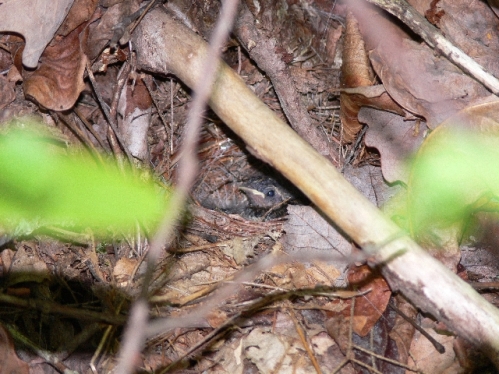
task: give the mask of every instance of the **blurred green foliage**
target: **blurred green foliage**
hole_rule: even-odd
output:
[[[428,230],[445,228],[458,224],[462,227],[472,212],[481,210],[488,211],[497,211],[499,206],[496,202],[499,195],[499,138],[497,134],[465,130],[454,127],[446,126],[441,129],[437,128],[425,141],[413,162],[408,188],[408,210],[407,215],[410,221],[412,234],[417,235]]]
[[[126,232],[136,229],[138,223],[152,229],[158,222],[163,212],[167,209],[168,191],[160,188],[152,181],[146,182],[139,178],[131,167],[121,171],[114,161],[97,162],[91,155],[72,152],[65,148],[54,146],[54,139],[40,131],[37,126],[36,132],[29,125],[26,129],[14,128],[0,136],[0,225],[5,230],[19,233],[20,227],[45,226],[49,225],[80,230],[91,229],[95,235],[103,237],[113,231]]]

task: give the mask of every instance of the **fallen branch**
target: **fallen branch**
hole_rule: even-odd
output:
[[[236,73],[225,64],[220,63],[210,102],[211,107],[224,122],[245,141],[249,149],[257,156],[276,168],[307,195],[314,204],[319,208],[372,257],[371,266],[380,266],[392,289],[401,291],[418,307],[436,317],[454,331],[488,353],[492,360],[499,366],[499,311],[485,300],[469,286],[402,233],[400,229],[344,179],[334,166],[318,153],[257,98]],[[207,44],[197,35],[160,10],[155,10],[148,14],[137,30],[134,43],[138,53],[138,63],[142,69],[161,74],[172,73],[192,88],[201,78],[201,66],[207,54]]]

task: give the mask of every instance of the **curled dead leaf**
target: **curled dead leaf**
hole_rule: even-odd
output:
[[[429,128],[433,128],[475,100],[489,95],[488,91],[479,83],[444,58],[437,56],[431,48],[412,39],[398,24],[377,8],[366,5],[361,7],[351,7],[359,23],[359,27],[369,52],[369,57],[373,67],[390,96],[402,107],[408,111],[426,119]]]
[[[56,37],[46,49],[42,55],[40,67],[32,73],[26,73],[24,85],[25,95],[32,98],[41,105],[46,108],[58,111],[63,111],[72,107],[85,87],[83,79],[83,75],[86,64],[86,57],[81,50],[79,35],[86,25],[82,25],[65,37]]]
[[[131,85],[126,85],[123,90],[120,97],[118,107],[118,112],[120,115],[118,121],[120,130],[127,146],[133,156],[145,162],[148,162],[149,152],[147,141],[147,134],[151,119],[151,110],[152,100],[143,82],[139,79],[133,88]]]
[[[342,73],[342,87],[352,87],[369,86],[373,84],[374,80],[374,75],[372,71],[365,47],[364,42],[360,33],[358,23],[353,14],[349,12],[346,18],[346,26],[344,39]],[[343,140],[348,143],[352,142],[359,131],[361,130],[362,126],[357,119],[357,114],[360,109],[360,105],[353,97],[343,91],[340,95],[340,115],[343,126]]]

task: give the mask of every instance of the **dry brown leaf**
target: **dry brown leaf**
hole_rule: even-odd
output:
[[[12,65],[13,61],[12,57],[12,53],[10,53],[10,50],[2,49],[0,49],[0,71],[4,72],[5,71],[9,69]],[[10,35],[0,35],[0,43],[2,43],[4,48],[6,48],[7,47],[9,43]]]
[[[222,325],[226,322],[228,318],[227,314],[224,311],[217,309],[211,311],[209,315],[207,317],[207,321],[211,327],[216,328]]]
[[[415,330],[414,326],[405,319],[399,314],[397,313],[394,325],[388,336],[396,343],[398,354],[398,361],[405,364],[408,362],[409,356],[409,350],[414,336]],[[394,300],[398,309],[408,317],[415,321],[418,313],[415,307],[399,294],[394,299]]]
[[[248,334],[243,340],[243,348],[242,346],[243,357],[252,362],[259,372],[264,373],[276,372],[311,373],[316,372],[304,350],[302,342],[300,339],[284,335],[276,334],[269,328],[265,328],[257,327]],[[333,371],[334,366],[328,365],[321,365],[321,368],[327,372]],[[335,357],[339,364],[341,361],[341,357]],[[333,346],[333,342],[329,340],[329,347]]]
[[[0,374],[27,374],[30,372],[28,364],[20,359],[17,355],[11,338],[9,334],[5,328],[0,324]]]
[[[255,248],[259,241],[259,236],[249,238],[235,237],[227,243],[227,246],[222,246],[222,251],[228,256],[229,256],[235,260],[236,264],[240,265],[247,261],[248,257],[253,257]]]
[[[346,26],[344,38],[342,73],[342,86],[347,87],[354,87],[369,86],[374,83],[374,77],[362,36],[360,33],[358,22],[352,13],[348,12],[346,19]]]
[[[342,87],[352,87],[369,86],[374,83],[374,76],[367,54],[362,37],[359,31],[358,22],[350,11],[346,18],[346,27],[344,39],[342,73]],[[343,126],[343,138],[345,142],[349,143],[353,141],[363,126],[357,121],[357,114],[361,106],[355,101],[354,97],[342,92],[340,95],[340,115]]]
[[[474,99],[487,96],[488,92],[484,88],[471,78],[463,73],[444,58],[436,58],[431,50],[427,47],[408,40],[401,40],[399,51],[402,56],[395,69],[386,68],[389,59],[387,55],[397,53],[392,50],[381,50],[374,52],[371,56],[375,69],[380,70],[380,77],[391,96],[404,108],[425,118],[430,128],[434,128],[444,120],[465,107]]]
[[[84,23],[90,20],[96,9],[99,1],[97,0],[76,0],[73,4],[63,23],[57,31],[57,35],[62,36],[67,36],[71,32]]]
[[[465,107],[475,99],[489,95],[488,91],[480,84],[460,70],[443,57],[436,56],[433,50],[425,45],[413,41],[401,28],[375,7],[368,6],[360,8],[353,8],[354,13],[359,21],[359,26],[368,50],[371,50],[369,57],[376,72],[391,97],[406,110],[425,118],[430,128],[434,128],[444,120]]]
[[[418,120],[406,120],[402,117],[396,114],[365,107],[359,111],[358,117],[360,122],[367,124],[369,128],[366,134],[365,143],[368,146],[375,147],[381,153],[381,164],[384,178],[390,183],[401,181],[407,184],[409,177],[409,173],[407,161],[409,157],[415,154],[421,145],[426,131],[426,124]]]
[[[344,355],[347,353],[350,346],[350,327],[347,319],[340,312],[334,316],[329,318],[325,323],[325,328],[328,333],[334,340]]]
[[[432,328],[425,328],[426,332],[430,334],[433,338],[445,347],[445,353],[443,354],[439,353],[428,339],[422,336],[420,332],[416,331],[411,346],[410,351],[409,366],[418,368],[420,372],[436,374],[450,374],[462,372],[461,367],[457,359],[453,349],[453,345],[455,338],[454,336],[443,335],[437,334]]]
[[[289,215],[288,220],[284,225],[284,229],[286,233],[284,240],[284,247],[286,251],[300,251],[310,253],[310,258],[313,259],[313,254],[322,251],[334,251],[341,255],[349,256],[351,249],[351,244],[322,216],[317,211],[310,207],[306,206],[288,206],[288,211]],[[346,263],[341,264],[337,262],[336,266],[342,271],[346,267]]]
[[[356,267],[351,267],[348,273],[348,281],[350,285],[361,285],[358,289],[361,292],[370,291],[367,293],[355,299],[353,318],[353,329],[356,334],[362,337],[366,336],[382,315],[387,307],[391,294],[390,288],[381,275],[375,273],[366,265]],[[348,307],[345,311],[349,309]]]
[[[116,264],[113,269],[113,276],[118,286],[125,288],[129,285],[130,279],[137,264],[137,259],[133,259],[122,257]]]
[[[63,111],[72,107],[85,87],[83,80],[83,75],[86,63],[86,57],[83,53],[80,47],[80,40],[79,36],[85,25],[82,25],[65,37],[56,37],[46,49],[41,57],[41,66],[31,74],[26,73],[24,85],[25,95],[32,98],[41,105],[46,108],[58,111]]]
[[[275,286],[285,289],[290,289],[313,288],[320,284],[333,285],[337,279],[341,274],[334,264],[318,261],[314,261],[309,264],[304,264],[299,262],[279,264],[274,266],[268,270],[268,285]]]
[[[374,82],[374,76],[357,22],[351,12],[348,12],[346,20],[346,27],[343,53],[342,76],[342,91],[340,95],[340,115],[343,127],[343,139],[348,143],[353,141],[358,133],[361,129],[362,125],[358,118],[358,112],[362,106],[367,106],[396,113],[405,117],[405,112],[387,93],[382,85],[372,86]]]
[[[335,280],[341,276],[341,274],[338,270],[337,267],[327,262],[318,261],[314,261],[311,266],[307,268],[307,272],[310,278],[314,280],[315,285],[320,284],[333,284],[334,280]]]
[[[483,1],[472,2],[461,0],[439,0],[435,7],[428,6],[426,12],[432,11],[438,15],[438,26],[445,36],[451,40],[459,48],[482,66],[488,72],[495,76],[499,76],[499,61],[497,52],[499,49],[499,30],[497,26],[498,20],[496,16],[489,6]]]
[[[74,0],[56,0],[48,2],[44,0],[15,0],[0,3],[0,12],[2,16],[0,20],[0,32],[13,32],[18,33],[24,36],[26,43],[22,56],[23,64],[29,68],[35,68],[42,53],[67,15]]]
[[[120,1],[120,2],[107,9],[99,20],[90,24],[88,28],[88,37],[86,41],[83,45],[84,50],[90,60],[92,61],[97,58],[113,36],[114,31],[113,27],[117,25],[123,18],[129,10],[126,2]]]
[[[366,86],[351,88],[345,88],[341,90],[342,93],[347,94],[349,98],[359,106],[367,106],[382,110],[383,110],[398,114],[405,117],[407,113],[388,95],[383,85],[375,85],[373,86]]]

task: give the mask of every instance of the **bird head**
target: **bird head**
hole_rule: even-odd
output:
[[[253,180],[239,187],[240,190],[245,193],[252,208],[261,209],[269,209],[291,198],[291,194],[284,189],[281,185],[274,180],[269,178],[258,178],[260,179]]]

